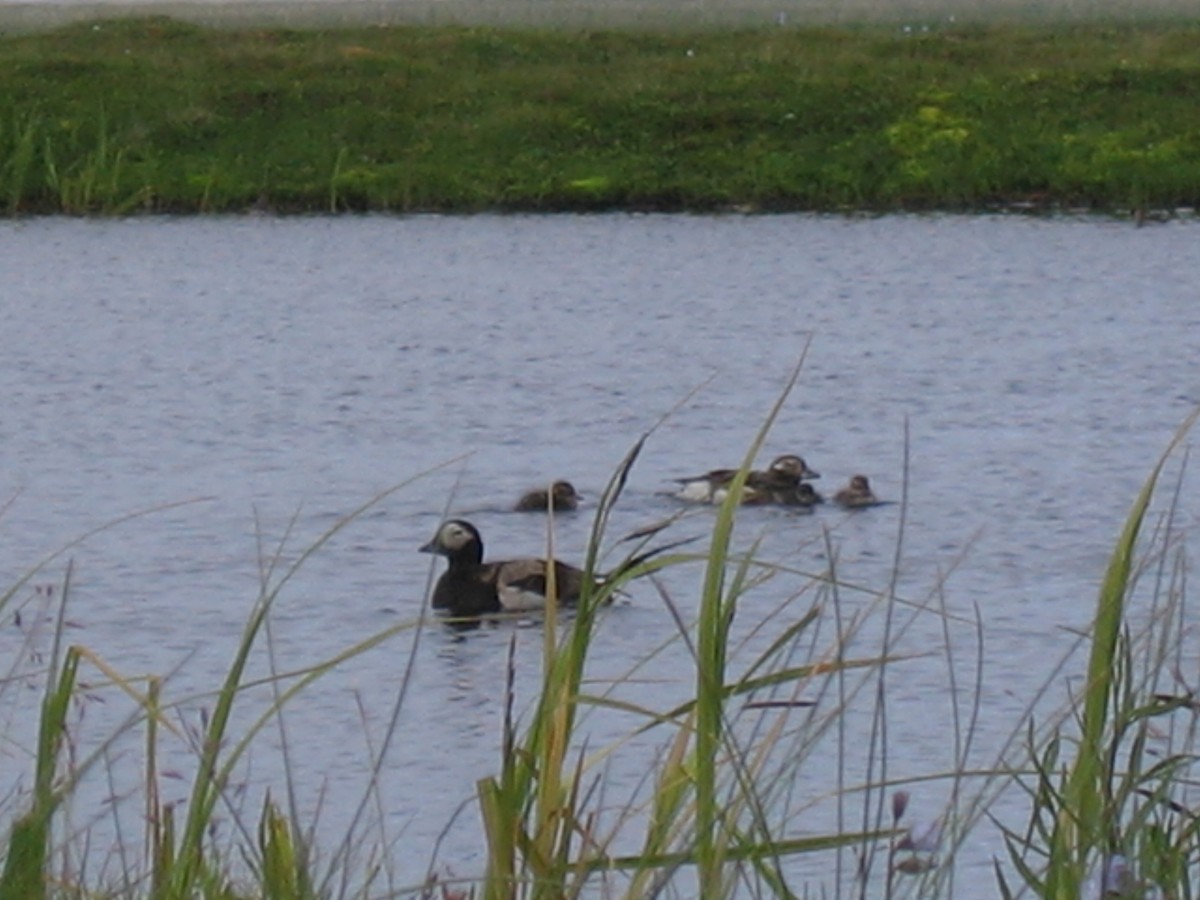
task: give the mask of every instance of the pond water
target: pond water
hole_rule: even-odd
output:
[[[1200,403],[1200,230],[1190,221],[1140,228],[1110,220],[940,216],[870,217],[553,216],[35,220],[0,223],[4,287],[0,307],[1,585],[10,586],[45,557],[109,523],[53,560],[8,602],[0,644],[6,660],[47,648],[51,628],[39,611],[72,562],[67,635],[129,678],[161,674],[173,721],[186,733],[210,710],[268,568],[273,581],[340,518],[394,487],[303,564],[282,589],[252,673],[302,670],[420,615],[440,563],[416,552],[447,513],[467,515],[483,532],[489,557],[536,554],[546,546],[546,517],[507,511],[521,490],[566,476],[589,498],[582,511],[556,519],[556,553],[581,561],[599,492],[639,435],[653,430],[616,508],[606,543],[680,509],[664,492],[673,477],[739,463],[799,361],[804,363],[761,454],[802,453],[828,493],[859,471],[893,504],[854,514],[748,509],[739,517],[738,544],[788,568],[741,599],[731,670],[739,671],[820,596],[806,574],[827,571],[831,549],[846,583],[896,592],[917,605],[939,595],[952,620],[897,604],[897,651],[918,656],[895,666],[888,681],[888,778],[950,770],[955,748],[946,643],[949,634],[963,709],[974,697],[975,615],[981,620],[983,676],[971,762],[992,763],[1045,683],[1056,707],[1083,660],[1055,669],[1086,628],[1108,553],[1137,492],[1182,420]],[[516,640],[516,712],[535,701],[542,627],[509,623],[472,632],[403,628],[310,686],[252,745],[235,778],[251,825],[264,787],[280,798],[287,779],[332,846],[355,814],[378,756],[377,819],[397,885],[419,883],[427,869],[474,875],[484,858],[476,810],[454,814],[498,764],[509,643]],[[657,589],[643,582],[602,618],[588,671],[598,693],[633,672],[615,695],[663,711],[690,695],[691,658]],[[74,801],[72,824],[111,823],[114,804],[139,835],[140,733],[111,746]],[[29,781],[36,691],[2,690],[4,797]],[[83,664],[94,693],[75,712],[80,758],[132,710],[96,667]],[[606,805],[634,794],[667,735],[650,732],[615,753],[605,766]],[[962,849],[958,897],[995,897],[990,865],[1001,846],[982,832]],[[806,761],[792,789],[800,808],[827,795],[838,755],[825,748]],[[593,711],[580,726],[590,749],[603,748],[641,723],[634,715]],[[686,621],[699,602],[700,566],[671,568],[661,583]],[[914,816],[938,817],[948,786],[914,787]],[[1172,464],[1166,478],[1181,482],[1179,521],[1186,528],[1196,511],[1193,479]],[[270,697],[262,687],[239,705],[234,735],[242,735]],[[164,747],[164,767],[186,774],[193,758],[182,738]],[[879,614],[850,648],[850,656],[879,653]],[[870,723],[869,702],[845,719],[860,750]],[[705,535],[713,513],[702,509],[668,534]],[[869,606],[871,595],[844,589],[845,615]],[[167,778],[166,801],[184,801],[188,782]],[[28,657],[10,672],[27,675],[43,657]],[[850,781],[863,778],[866,763],[849,760]],[[801,834],[828,820],[796,819]]]

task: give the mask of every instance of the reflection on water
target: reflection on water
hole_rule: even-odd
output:
[[[338,533],[287,582],[272,616],[270,651],[253,658],[255,676],[312,666],[389,627],[414,622],[439,564],[415,552],[447,513],[470,515],[495,558],[541,551],[545,518],[506,512],[523,489],[569,477],[593,502],[557,519],[556,552],[581,562],[596,498],[635,438],[672,413],[650,438],[614,517],[613,537],[671,514],[670,477],[738,463],[798,359],[807,352],[798,386],[784,406],[762,456],[799,452],[820,472],[825,494],[861,471],[884,499],[909,501],[897,582],[900,595],[921,602],[952,572],[943,590],[963,666],[974,665],[970,620],[978,606],[987,644],[978,761],[988,761],[1086,621],[1107,552],[1137,489],[1177,426],[1200,399],[1200,314],[1192,287],[1200,256],[1194,224],[1136,229],[1104,221],[936,217],[885,218],[618,216],[32,221],[0,224],[7,298],[0,309],[3,468],[0,472],[2,584],[89,530],[138,510],[155,509],[74,546],[70,636],[128,674],[169,674],[167,693],[193,725],[228,666],[265,572],[278,579],[308,545],[381,490],[401,486]],[[539,673],[540,627],[524,623],[461,633],[405,628],[312,686],[287,712],[290,775],[335,836],[352,815],[405,684],[379,787],[403,882],[419,880],[444,827],[479,778],[497,770],[509,642],[517,641],[517,714],[528,712]],[[807,610],[815,593],[804,573],[825,571],[831,546],[845,580],[882,590],[894,569],[901,505],[853,513],[747,509],[738,536],[790,569],[749,594],[740,606],[735,671]],[[664,601],[647,585],[603,618],[589,674],[600,691],[663,710],[689,694],[691,666]],[[945,770],[952,762],[943,629],[938,617],[914,616],[900,647],[926,656],[905,664],[890,685],[890,776]],[[468,809],[443,838],[440,855],[460,873],[476,871],[483,851],[476,815]],[[607,763],[612,802],[640,786],[659,735]],[[698,567],[671,570],[662,585],[685,618],[697,600]],[[248,780],[279,786],[275,731],[257,741]],[[596,709],[584,719],[591,747],[630,730],[630,716]],[[3,637],[12,655],[36,618],[30,609]],[[24,707],[8,695],[5,726],[28,735]],[[680,534],[704,533],[710,512],[675,525]],[[61,581],[65,556],[35,578],[37,586]],[[854,653],[878,649],[878,634],[865,633]],[[238,725],[247,726],[258,708],[247,698]],[[921,801],[933,816],[944,794]],[[991,865],[987,847],[970,865]]]

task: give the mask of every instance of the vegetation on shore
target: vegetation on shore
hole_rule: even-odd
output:
[[[332,30],[214,29],[156,18],[97,22],[0,39],[0,206],[7,214],[274,211],[683,210],[976,210],[996,208],[1082,208],[1119,212],[1196,207],[1200,197],[1200,23],[949,26],[929,33],[892,28],[798,28],[646,32],[394,27]]]

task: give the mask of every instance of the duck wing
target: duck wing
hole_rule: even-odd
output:
[[[746,483],[747,487],[759,490],[782,490],[794,487],[800,483],[800,478],[789,473],[772,470],[765,471],[753,470],[747,474]]]
[[[697,482],[706,482],[712,485],[726,484],[731,481],[737,473],[737,469],[715,469],[701,475],[671,479],[677,483],[686,484]]]
[[[501,607],[506,611],[527,611],[545,608],[548,589],[548,570],[545,560],[530,558],[496,563],[496,593]],[[584,573],[576,567],[554,560],[555,590],[560,603],[570,603],[577,600],[582,589]]]
[[[687,501],[704,503],[713,502],[717,492],[730,483],[737,474],[737,469],[716,469],[702,475],[671,479],[681,486],[675,495],[678,499]]]

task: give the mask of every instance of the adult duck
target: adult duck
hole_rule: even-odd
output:
[[[442,523],[432,539],[419,549],[424,552],[445,556],[449,563],[434,587],[431,607],[457,618],[475,618],[503,612],[526,612],[544,609],[548,601],[549,577],[552,571],[558,603],[569,604],[578,601],[587,583],[588,576],[583,570],[557,560],[529,558],[484,562],[484,545],[479,530],[464,519],[452,519]],[[631,554],[614,569],[596,577],[593,583],[597,589],[609,591],[605,602],[611,602],[620,583],[650,570],[637,571],[653,557],[693,540],[686,538]],[[644,542],[668,526],[672,519],[631,534],[626,540],[638,539]]]
[[[793,488],[803,480],[819,478],[819,473],[810,468],[802,457],[792,454],[785,454],[774,459],[766,471],[752,471],[747,474],[741,502],[774,502],[768,499],[773,492]],[[737,474],[737,469],[717,469],[698,476],[674,479],[680,486],[675,495],[678,499],[693,502],[720,504],[727,497],[729,485]]]
[[[447,568],[439,578],[433,591],[432,607],[456,617],[471,617],[503,612],[522,612],[545,608],[547,600],[549,568],[545,559],[531,558],[483,562],[484,546],[479,530],[467,520],[454,519],[442,523],[432,539],[421,547],[419,551],[445,556],[449,562]],[[554,560],[553,565],[556,595],[562,603],[577,601],[584,585],[584,572],[576,567]]]

